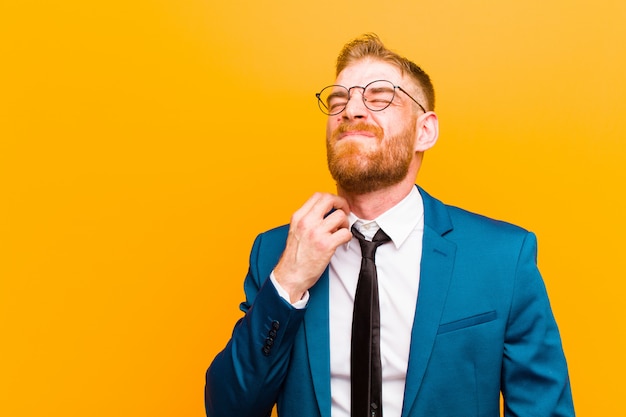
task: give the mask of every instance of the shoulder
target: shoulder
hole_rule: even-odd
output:
[[[270,246],[280,246],[284,247],[287,237],[289,229],[289,225],[282,225],[261,233],[257,236],[255,241],[255,245]]]
[[[470,231],[479,231],[485,233],[500,233],[516,235],[518,234],[525,235],[530,232],[522,227],[503,220],[496,219],[458,207],[450,205],[445,205],[450,215],[451,220],[455,229],[460,229]]]
[[[492,245],[505,244],[509,245],[516,242],[520,245],[530,237],[534,241],[534,235],[524,228],[506,221],[496,219],[455,206],[444,203],[430,195],[420,188],[424,203],[425,227],[429,227],[448,239],[460,242],[478,242]]]
[[[454,229],[445,237],[456,242],[460,247],[464,247],[468,250],[477,250],[485,256],[490,255],[505,258],[505,254],[511,255],[516,259],[525,247],[529,247],[532,253],[536,253],[536,238],[533,233],[517,225],[478,214],[453,206],[448,206]]]

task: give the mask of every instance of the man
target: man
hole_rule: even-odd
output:
[[[260,417],[269,415],[275,403],[281,417],[375,417],[498,416],[501,392],[506,416],[574,416],[566,363],[545,288],[536,266],[536,241],[533,234],[510,224],[495,221],[441,203],[414,184],[425,151],[435,144],[439,133],[430,78],[414,63],[388,50],[375,35],[366,35],[347,44],[338,57],[336,82],[317,95],[321,110],[328,115],[326,136],[329,169],[337,184],[337,195],[315,193],[293,216],[290,224],[258,235],[251,253],[249,271],[245,281],[246,301],[240,305],[245,315],[236,325],[231,340],[208,368],[206,384],[206,412],[209,417]]]

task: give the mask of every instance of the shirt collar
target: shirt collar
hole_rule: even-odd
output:
[[[369,241],[381,227],[392,240],[397,249],[400,247],[422,219],[424,214],[423,201],[417,187],[412,187],[410,193],[402,200],[397,204],[373,220],[363,220],[359,218],[351,212],[348,217],[351,228],[355,223],[357,228]]]

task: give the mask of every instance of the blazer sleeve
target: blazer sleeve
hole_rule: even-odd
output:
[[[566,361],[564,356],[559,333],[549,302],[545,286],[536,265],[537,245],[535,235],[529,232],[522,246],[517,266],[511,307],[506,329],[502,373],[502,387],[505,415],[509,417],[549,416],[556,417],[575,416]]]
[[[264,245],[264,235],[258,235],[251,252],[249,270],[244,283],[246,301],[239,306],[245,314],[235,325],[231,338],[224,349],[215,358],[206,373],[205,398],[206,413],[208,417],[268,417],[277,398],[289,364],[293,342],[303,319],[305,309],[296,309],[279,296],[274,286],[268,278],[283,249],[282,247]]]

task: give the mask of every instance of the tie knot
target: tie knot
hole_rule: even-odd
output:
[[[377,248],[381,245],[392,240],[382,229],[378,230],[371,241],[366,240],[364,236],[357,229],[354,224],[351,229],[352,233],[358,240],[360,244],[362,255],[362,257],[367,258],[374,260],[375,253]]]

